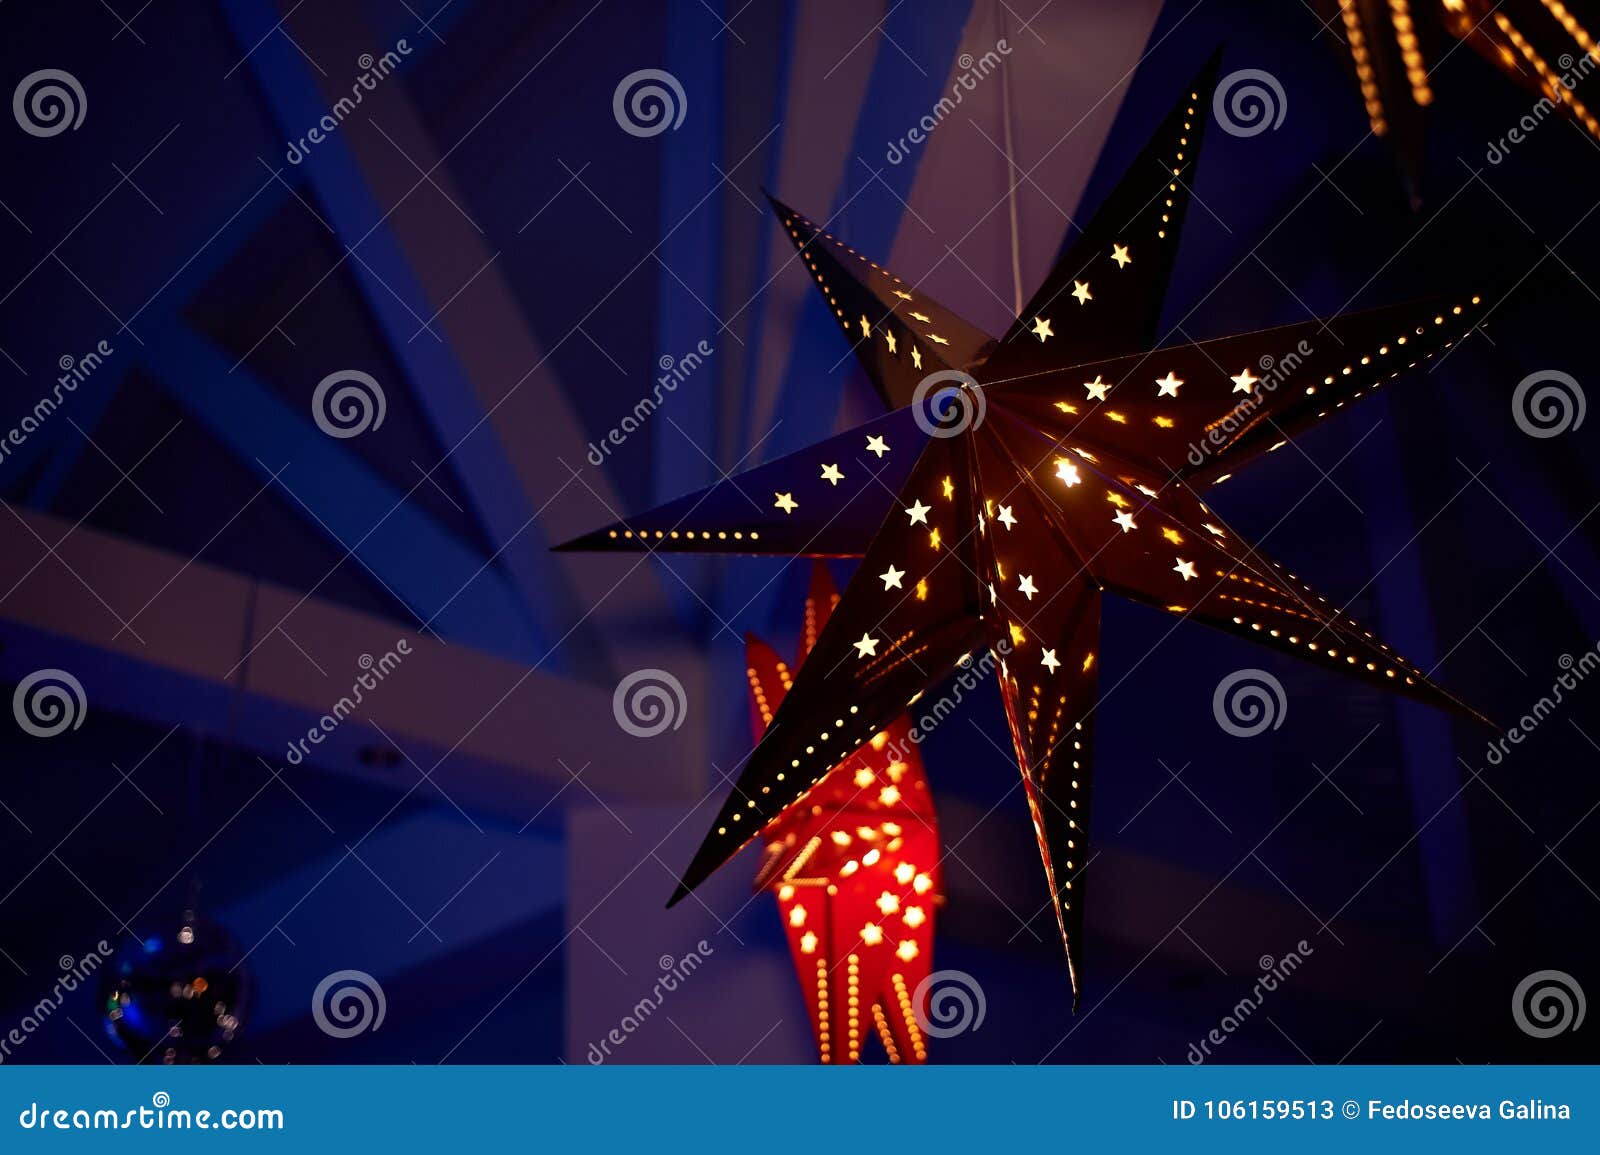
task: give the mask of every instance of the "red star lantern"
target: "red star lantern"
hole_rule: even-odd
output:
[[[1199,342],[1156,347],[1157,328],[1216,72],[1215,60],[1190,87],[1006,333],[994,340],[796,213],[779,206],[779,215],[881,395],[913,402],[872,422],[575,541],[566,548],[859,556],[862,561],[670,901],[676,902],[793,806],[815,803],[833,768],[891,726],[925,693],[986,647],[999,663],[999,684],[1077,999],[1080,986],[1101,598],[1112,593],[1406,695],[1478,717],[1354,620],[1234,532],[1200,495],[1260,457],[1291,444],[1297,434],[1452,347],[1489,308],[1480,295],[1462,294]]]
[[[857,1062],[868,1033],[875,1030],[891,1063],[926,1060],[926,1043],[911,1000],[931,969],[935,908],[943,902],[940,871],[941,850],[933,804],[909,719],[902,715],[825,775],[807,796],[778,815],[763,833],[767,848],[754,885],[774,892],[823,1063]],[[746,646],[754,738],[760,740],[793,681],[790,669],[770,645],[747,635]],[[814,565],[797,668],[805,662],[839,598],[825,564]]]

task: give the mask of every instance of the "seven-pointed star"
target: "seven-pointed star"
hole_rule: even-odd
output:
[[[984,393],[987,414],[951,436],[907,404],[917,382],[906,363],[855,350],[891,413],[872,422],[580,539],[567,548],[855,556],[864,559],[673,895],[676,903],[848,756],[983,646],[1000,656],[998,679],[1076,994],[1081,990],[1101,600],[1111,593],[1360,680],[1479,718],[1409,662],[1230,530],[1200,496],[1276,446],[1412,368],[1421,373],[1440,352],[1470,333],[1486,310],[1483,297],[1464,293],[1268,329],[1196,343],[1164,346],[1158,327],[1191,181],[1172,181],[1164,157],[1199,146],[1216,70],[1215,61],[1188,89],[1004,335],[994,340],[931,299],[918,302],[950,338],[950,355]],[[899,280],[781,204],[779,216],[843,315],[891,313]],[[1114,245],[1142,250],[1100,295],[1096,325],[1047,343],[1028,339],[1034,321],[1074,286],[1073,274],[1114,252]],[[1304,341],[1310,349],[1295,377],[1322,385],[1258,393],[1248,421],[1227,420],[1238,406],[1215,366],[1247,363]],[[1173,378],[1190,381],[1181,398],[1137,396],[1116,408],[1075,412],[1075,382],[1085,381],[1092,400],[1139,373],[1156,348]],[[863,464],[828,502],[809,502],[792,517],[750,514],[749,491],[821,488],[817,463],[847,458]],[[1047,598],[1029,599],[1018,584],[1021,573],[1078,575]],[[864,431],[870,452],[889,435],[910,449],[877,465],[860,454]],[[901,560],[916,579],[914,597],[877,580]],[[874,529],[838,516],[847,503],[886,511]],[[986,506],[1009,513],[1010,534],[979,533]],[[875,656],[881,638],[904,660],[847,661]],[[935,507],[940,525],[919,530]]]

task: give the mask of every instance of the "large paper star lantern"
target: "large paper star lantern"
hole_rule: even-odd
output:
[[[1443,707],[1473,714],[1417,668],[1230,529],[1200,495],[1303,430],[1432,358],[1467,332],[1483,310],[1479,295],[1458,295],[1188,344],[1153,347],[1216,69],[1215,60],[1190,87],[1007,332],[995,341],[793,211],[777,210],[879,392],[917,401],[869,423],[572,542],[565,548],[861,556],[862,562],[672,897],[675,903],[959,665],[983,647],[999,658],[999,683],[1076,995],[1079,990],[1101,598],[1112,593]]]
[[[858,1062],[865,1038],[875,1030],[891,1063],[926,1061],[926,1041],[911,1001],[931,971],[935,909],[942,901],[939,836],[932,802],[909,718],[903,714],[827,773],[805,797],[785,810],[763,831],[764,856],[754,885],[774,892],[823,1063]],[[746,636],[753,733],[759,742],[793,681],[792,670],[768,643]],[[797,669],[806,661],[839,598],[824,563],[814,564]]]

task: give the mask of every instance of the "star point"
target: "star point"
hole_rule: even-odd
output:
[[[1033,324],[1032,331],[1042,343],[1054,334],[1051,325],[1051,321],[1047,318],[1036,316]]]
[[[1195,563],[1181,558],[1176,558],[1176,563],[1173,570],[1179,574],[1185,581],[1192,580],[1198,577],[1195,568]]]
[[[879,642],[867,632],[863,634],[861,639],[853,643],[859,658],[863,659],[876,656],[876,652]]]
[[[1033,581],[1031,575],[1020,575],[1019,580],[1019,592],[1023,594],[1027,599],[1031,601],[1035,595],[1039,592]]]
[[[1009,532],[1017,522],[1011,507],[1007,505],[1001,505],[995,519],[1005,526]]]
[[[915,499],[912,505],[904,509],[910,519],[910,525],[927,524],[927,514],[932,511],[932,507],[924,504],[919,499]]]
[[[1137,528],[1136,524],[1132,515],[1123,509],[1113,516],[1114,522],[1121,527],[1124,533],[1129,532]]]
[[[1080,305],[1087,304],[1089,300],[1093,299],[1088,282],[1084,282],[1074,281],[1074,288],[1071,295],[1079,301]]]
[[[1131,263],[1131,259],[1128,247],[1114,243],[1113,247],[1112,258],[1118,265],[1119,269],[1125,267]]]
[[[1105,400],[1110,387],[1109,383],[1104,382],[1102,376],[1098,374],[1093,382],[1085,382],[1084,386],[1087,392],[1087,398],[1091,400]]]
[[[1170,371],[1165,376],[1157,380],[1158,392],[1158,397],[1165,396],[1176,398],[1178,394],[1178,389],[1185,382]]]
[[[879,575],[884,584],[884,590],[902,588],[902,580],[906,571],[897,568],[891,563],[883,573]]]
[[[867,438],[866,450],[874,454],[880,459],[889,451],[889,447],[882,436],[872,435]]]
[[[786,514],[792,514],[793,510],[798,507],[798,503],[794,500],[791,492],[779,492],[775,494],[775,507],[781,510]]]
[[[843,475],[837,463],[824,463],[821,468],[821,479],[827,481],[832,485],[836,486],[843,479]]]
[[[1252,374],[1250,369],[1247,365],[1241,373],[1230,378],[1234,383],[1233,393],[1251,393],[1254,386],[1260,379]]]
[[[1058,669],[1061,664],[1054,649],[1043,649],[1040,663],[1052,674]]]

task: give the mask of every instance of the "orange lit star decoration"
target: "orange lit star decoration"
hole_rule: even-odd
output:
[[[908,717],[902,714],[837,766],[806,797],[783,812],[765,829],[765,854],[754,887],[774,891],[823,1062],[858,1062],[865,1037],[875,1030],[890,1062],[924,1062],[927,1048],[911,1002],[919,983],[930,974],[935,907],[943,901],[939,870],[940,846],[933,805]],[[793,680],[790,668],[768,643],[747,635],[746,644],[754,737],[760,740]],[[825,564],[817,562],[813,571],[798,665],[804,662],[839,598]]]

